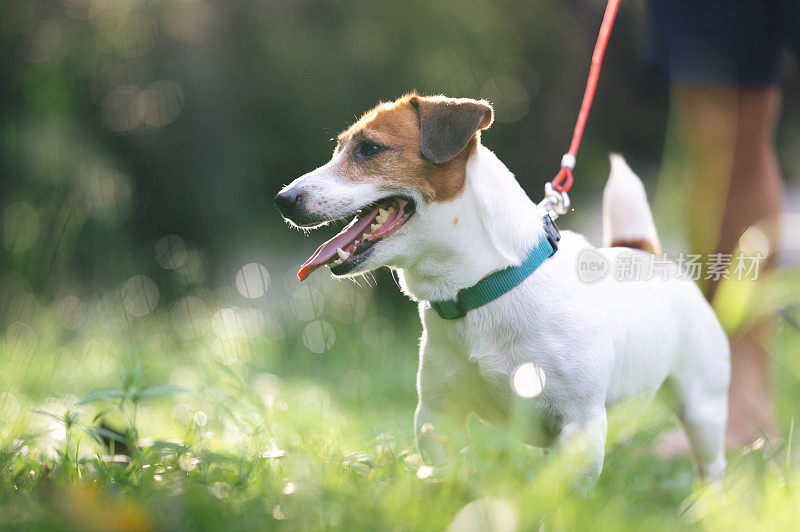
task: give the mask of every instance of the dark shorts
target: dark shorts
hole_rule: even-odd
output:
[[[780,79],[781,55],[787,47],[800,59],[800,0],[649,0],[649,25],[648,56],[669,79],[718,85],[753,86],[776,84]]]

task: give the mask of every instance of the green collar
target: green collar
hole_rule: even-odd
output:
[[[519,266],[511,266],[493,273],[485,277],[473,286],[459,290],[455,300],[431,301],[430,305],[443,319],[452,320],[464,317],[468,311],[484,305],[503,295],[521,283],[537,269],[544,261],[556,252],[560,234],[553,220],[549,215],[545,215],[543,220],[546,238],[542,238],[538,244],[533,248],[526,259]]]

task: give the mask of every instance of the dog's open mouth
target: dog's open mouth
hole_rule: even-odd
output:
[[[308,277],[313,271],[322,266],[329,266],[333,274],[342,275],[354,269],[363,262],[371,248],[378,242],[388,237],[398,230],[414,213],[415,205],[412,199],[398,196],[392,196],[371,204],[357,211],[354,218],[344,229],[331,239],[321,245],[315,252],[301,267],[297,275],[301,281]]]

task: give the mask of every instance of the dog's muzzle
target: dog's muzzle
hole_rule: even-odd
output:
[[[275,205],[280,213],[294,224],[300,227],[308,227],[320,224],[326,221],[326,219],[317,214],[311,213],[307,208],[307,193],[298,187],[293,187],[279,193],[274,200]]]
[[[297,188],[291,188],[280,193],[275,197],[274,202],[277,208],[282,215],[291,220],[295,221],[303,195]]]

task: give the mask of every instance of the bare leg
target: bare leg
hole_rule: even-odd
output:
[[[750,226],[757,223],[767,236],[773,252],[779,244],[778,216],[783,206],[784,191],[774,146],[774,133],[780,108],[781,95],[778,88],[736,89],[678,86],[674,91],[680,129],[689,151],[691,187],[689,211],[690,237],[693,251],[700,253],[733,253],[743,232]],[[732,372],[729,407],[730,415],[727,433],[729,444],[748,445],[763,432],[769,436],[775,435],[776,430],[770,393],[768,355],[765,349],[769,331],[768,324],[760,323],[731,341]],[[717,285],[711,282],[704,288],[708,298],[713,299]],[[725,203],[716,200],[725,197]]]

